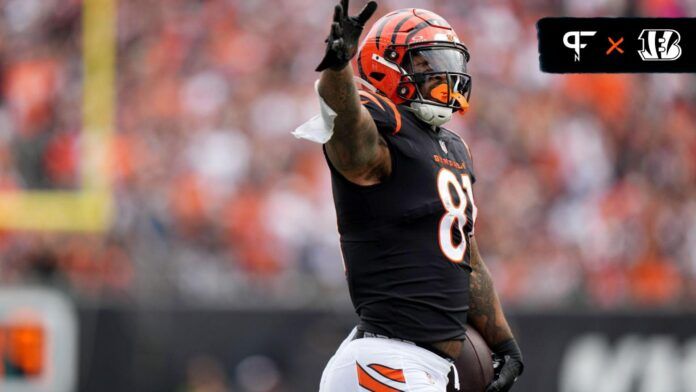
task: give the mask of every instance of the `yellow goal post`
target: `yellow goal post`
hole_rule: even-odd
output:
[[[80,176],[82,187],[75,191],[55,190],[27,191],[0,191],[0,228],[9,230],[98,232],[108,229],[113,213],[113,199],[108,168],[108,148],[114,129],[115,102],[116,14],[116,0],[83,0],[82,22],[83,26],[82,48],[83,58],[82,131]]]

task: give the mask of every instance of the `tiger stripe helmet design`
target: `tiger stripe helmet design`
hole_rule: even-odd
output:
[[[433,12],[421,9],[409,8],[394,11],[380,18],[373,26],[361,44],[357,56],[358,71],[361,77],[396,104],[418,102],[447,107],[457,112],[464,112],[468,106],[468,101],[471,90],[471,77],[466,71],[466,65],[469,60],[469,51],[460,41],[457,35],[448,22]],[[438,75],[448,82],[445,86],[439,86],[436,92],[424,94],[419,89],[425,78]],[[428,59],[426,72],[414,66],[416,56]]]

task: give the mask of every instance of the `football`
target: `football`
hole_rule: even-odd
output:
[[[455,365],[457,369],[460,382],[460,388],[459,392],[484,392],[489,383],[493,380],[494,372],[492,358],[492,354],[488,346],[480,334],[472,327],[468,325],[466,332],[466,338],[461,352],[459,356],[455,361]],[[448,392],[455,391],[453,382],[449,383]]]

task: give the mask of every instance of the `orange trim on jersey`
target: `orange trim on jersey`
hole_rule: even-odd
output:
[[[376,103],[382,110],[385,110],[383,105],[380,104],[379,101],[386,103],[392,110],[394,114],[396,124],[394,129],[393,134],[399,133],[401,126],[401,117],[400,113],[393,102],[389,99],[380,95],[371,93],[364,90],[360,90],[359,93],[360,95],[369,99]]]
[[[384,106],[381,104],[377,98],[366,91],[360,89],[359,94],[359,95],[368,99],[378,106],[381,110],[385,110]],[[363,102],[367,102],[365,101],[360,101]]]
[[[375,95],[388,105],[392,110],[394,114],[396,125],[395,124],[395,129],[393,133],[394,134],[398,133],[401,127],[401,117],[400,113],[393,102],[389,99],[385,97],[379,95]]]
[[[371,364],[367,366],[374,370],[381,375],[393,381],[405,383],[406,381],[403,372],[403,370],[399,369],[394,369],[383,365],[375,364]]]
[[[395,128],[393,134],[395,134],[399,132],[401,127],[401,116],[394,103],[390,100],[385,98],[384,100],[390,107],[393,111],[395,116],[396,123]]]
[[[359,385],[364,388],[372,392],[405,392],[391,387],[381,382],[374,378],[370,375],[356,362],[356,366],[358,377]]]

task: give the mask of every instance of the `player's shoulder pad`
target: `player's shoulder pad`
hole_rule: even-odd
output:
[[[401,128],[401,115],[396,106],[390,99],[380,94],[364,90],[358,90],[360,96],[361,104],[367,108],[375,123],[380,131],[386,131],[395,134],[399,132]]]

